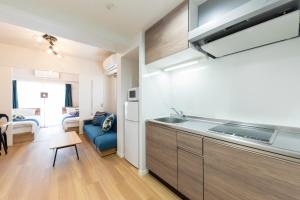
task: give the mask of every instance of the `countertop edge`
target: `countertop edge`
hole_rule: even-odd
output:
[[[212,133],[204,130],[199,130],[191,129],[174,124],[167,123],[158,121],[154,119],[149,119],[144,122],[149,123],[151,123],[163,126],[168,128],[177,129],[177,130],[197,135],[199,135],[213,139],[219,140],[225,142],[226,142],[251,148],[265,152],[274,154],[274,157],[276,157],[280,159],[284,159],[293,162],[300,163],[300,153],[279,148],[270,146],[266,144],[257,143],[233,138],[229,136],[229,137]],[[211,122],[217,124],[221,122]]]

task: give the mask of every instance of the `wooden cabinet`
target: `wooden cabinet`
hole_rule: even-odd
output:
[[[147,167],[154,173],[191,200],[203,200],[203,168],[202,145],[202,137],[198,137],[184,132],[179,132],[175,129],[164,128],[164,127],[147,124]]]
[[[180,131],[177,133],[178,161],[178,191],[187,197],[192,200],[203,200],[203,167],[202,146],[203,137],[190,134],[190,133]]]
[[[203,200],[203,166],[202,147],[202,143],[203,137],[190,134],[185,132],[179,131],[177,134],[177,143],[178,151],[177,149],[178,163],[178,191],[187,197],[192,200]]]
[[[189,133],[179,131],[177,135],[177,141],[178,147],[189,151],[199,155],[202,155],[202,143],[203,137],[199,136],[192,135]]]
[[[150,170],[161,178],[173,187],[177,189],[177,150],[176,133],[174,129],[170,129],[151,125],[147,125],[147,166]]]
[[[204,199],[209,200],[300,200],[300,166],[299,164],[276,158],[269,155],[265,155],[245,147],[209,139],[204,139]]]
[[[147,167],[166,182],[191,200],[285,200],[300,200],[300,163],[285,160],[285,156],[279,157],[275,154],[252,148],[208,138],[180,131],[176,129],[167,128],[160,125],[154,125],[148,122],[147,126]]]
[[[176,53],[186,49],[189,47],[188,37],[189,25],[188,0],[186,0],[162,19],[155,24],[149,29],[145,32],[145,44],[146,64],[147,64]]]
[[[200,156],[190,152],[183,150],[179,148],[178,151],[178,191],[180,192],[187,197],[192,200],[203,200],[203,158]]]

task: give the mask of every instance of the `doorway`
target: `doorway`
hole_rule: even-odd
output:
[[[18,92],[19,108],[40,108],[40,127],[46,127],[57,126],[61,124],[62,107],[64,107],[65,93],[65,84],[60,82],[40,81],[35,81],[20,80],[18,83]]]

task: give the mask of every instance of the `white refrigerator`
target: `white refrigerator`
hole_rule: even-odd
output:
[[[127,160],[133,165],[138,168],[139,154],[139,102],[132,102],[128,101],[126,102],[125,103],[125,159]]]

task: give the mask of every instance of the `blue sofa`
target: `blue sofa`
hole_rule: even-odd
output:
[[[85,120],[84,123],[83,130],[84,132],[92,143],[95,144],[96,147],[100,152],[102,156],[108,155],[116,152],[117,144],[117,119],[115,115],[115,119],[111,130],[107,132],[103,133],[102,131],[102,127],[101,126],[97,126],[93,124],[92,120]],[[112,113],[106,113],[105,116],[108,116]]]

